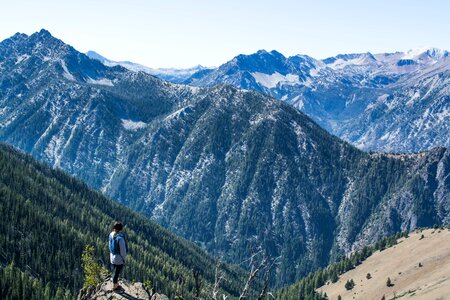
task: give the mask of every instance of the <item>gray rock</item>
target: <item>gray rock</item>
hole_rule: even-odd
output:
[[[139,282],[132,284],[126,280],[122,280],[118,283],[123,287],[123,290],[115,291],[112,290],[113,285],[111,281],[107,281],[102,284],[96,288],[92,287],[85,288],[81,290],[77,298],[79,300],[124,300],[128,299],[139,300],[148,300],[152,299],[148,293],[144,288],[143,284]],[[167,298],[154,298],[157,299],[168,299]],[[165,297],[164,295],[161,296]]]
[[[156,293],[152,295],[151,300],[168,300],[170,299],[166,296],[162,294],[161,294]]]

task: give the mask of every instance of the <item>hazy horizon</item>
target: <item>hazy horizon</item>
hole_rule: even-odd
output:
[[[130,61],[154,68],[185,68],[200,65],[210,67],[219,65],[239,54],[250,54],[262,49],[269,51],[275,50],[287,56],[305,54],[320,59],[344,53],[373,53],[392,52],[429,47],[450,50],[450,41],[446,38],[450,29],[447,13],[450,9],[450,3],[434,0],[426,2],[401,0],[394,3],[384,0],[365,4],[355,0],[346,0],[335,3],[328,1],[321,2],[284,0],[276,2],[268,1],[229,1],[225,2],[200,0],[193,3],[186,3],[179,0],[160,2],[137,0],[125,4],[118,1],[99,1],[91,2],[84,0],[73,3],[65,3],[49,0],[39,2],[21,1],[5,4],[0,15],[0,40],[4,40],[17,32],[31,34],[44,28],[60,39],[82,52],[92,50],[109,59],[117,61]]]

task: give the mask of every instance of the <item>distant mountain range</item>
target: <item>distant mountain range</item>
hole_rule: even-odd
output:
[[[448,51],[434,48],[424,48],[402,52],[374,54],[369,53],[342,54],[322,60],[318,60],[306,55],[298,55],[287,57],[274,50],[269,52],[262,50],[250,55],[239,55],[217,68],[207,68],[200,66],[188,69],[153,69],[129,62],[113,62],[91,51],[86,54],[92,58],[98,59],[108,66],[121,65],[131,70],[140,70],[172,82],[205,87],[220,84],[229,84],[242,89],[256,90],[291,104],[304,112],[328,131],[364,150],[392,152],[416,152],[429,149],[436,146],[450,147],[449,129],[450,119],[450,59]]]
[[[337,257],[391,233],[439,223],[450,223],[450,150],[442,148],[411,155],[371,154],[359,150],[322,129],[310,118],[290,105],[258,92],[241,90],[229,85],[201,88],[171,83],[142,72],[131,71],[121,66],[110,67],[79,52],[43,30],[30,36],[19,34],[0,42],[0,139],[30,153],[37,158],[74,175],[118,201],[155,219],[161,224],[231,262],[239,262],[248,257],[252,249],[263,249],[273,257],[281,257],[274,276],[278,285],[290,283],[312,269],[323,266]],[[283,82],[308,82],[313,76],[311,70],[298,78],[281,72],[281,65],[263,64],[249,68],[247,79],[263,65],[284,77]],[[256,57],[276,57],[283,62],[281,54],[260,52]],[[288,72],[299,72],[310,64],[305,62]],[[260,72],[259,81],[271,86],[270,81]],[[384,80],[374,80],[370,85],[385,85]],[[324,86],[331,86],[325,81],[333,78],[322,75]],[[298,86],[278,83],[281,89]],[[337,103],[335,109],[328,107],[321,112],[340,110]],[[336,72],[327,66],[320,72]],[[342,87],[354,84],[340,81]],[[303,56],[294,59],[312,61]]]
[[[368,53],[339,55],[322,60],[318,60],[306,55],[299,55],[287,57],[276,51],[269,52],[262,50],[250,55],[239,55],[216,69],[202,70],[192,76],[183,83],[199,86],[211,86],[223,83],[230,84],[239,88],[259,91],[284,101],[303,111],[325,129],[364,150],[370,150],[396,152],[414,152],[429,149],[436,146],[450,147],[450,59],[448,51],[431,48],[404,52],[374,54]]]
[[[106,58],[99,54],[94,51],[89,51],[85,54],[89,57],[98,60],[107,66],[115,66],[119,65],[124,67],[132,71],[141,71],[160,78],[166,80],[176,83],[180,83],[185,81],[189,78],[194,74],[198,72],[207,69],[200,65],[190,68],[185,69],[167,68],[152,68],[128,61],[113,61]]]

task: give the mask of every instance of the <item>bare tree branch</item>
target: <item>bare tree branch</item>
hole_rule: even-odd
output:
[[[241,300],[245,298],[252,283],[256,277],[259,272],[263,269],[267,262],[267,259],[264,257],[259,265],[257,267],[256,258],[261,252],[262,251],[259,251],[251,256],[250,261],[251,267],[251,271],[239,298],[239,300]]]
[[[263,287],[260,294],[258,298],[258,300],[262,300],[265,296],[266,295],[269,284],[270,279],[270,275],[272,268],[273,267],[275,263],[280,257],[277,257],[277,258],[273,260],[269,259],[265,259],[266,263],[264,267],[265,268],[264,283]],[[270,294],[272,297],[274,296]]]
[[[217,300],[220,284],[225,278],[222,270],[221,269],[221,258],[218,258],[216,263],[215,276],[215,280],[213,288],[212,297],[213,300]],[[226,297],[224,294],[224,299],[226,299]]]

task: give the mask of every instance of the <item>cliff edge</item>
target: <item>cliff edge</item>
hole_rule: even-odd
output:
[[[81,289],[77,297],[77,300],[169,300],[167,296],[160,294],[156,293],[151,295],[147,292],[142,283],[131,283],[125,280],[121,280],[119,283],[123,288],[123,290],[115,291],[112,290],[112,285],[113,285],[111,280],[108,280],[96,287],[86,287]]]

